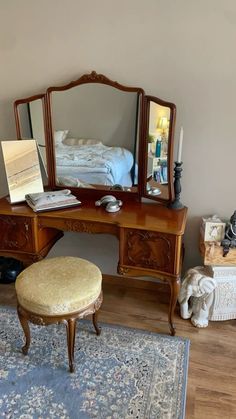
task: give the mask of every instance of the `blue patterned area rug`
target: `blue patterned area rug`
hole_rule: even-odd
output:
[[[28,419],[68,418],[77,419],[93,418],[102,419],[148,419],[175,419],[184,418],[189,341],[182,338],[166,336],[123,327],[101,324],[103,333],[97,338],[90,321],[78,321],[75,350],[75,360],[76,372],[71,374],[68,370],[66,331],[64,325],[53,325],[45,327],[30,324],[31,332],[31,344],[29,355],[25,356],[20,352],[23,341],[23,333],[14,309],[0,307],[0,417]]]

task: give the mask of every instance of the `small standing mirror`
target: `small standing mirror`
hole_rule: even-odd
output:
[[[21,202],[25,200],[25,194],[43,192],[43,187],[36,144],[35,140],[19,140],[13,141],[7,140],[9,141],[1,141],[3,156],[7,178],[10,197],[10,202],[13,203]]]

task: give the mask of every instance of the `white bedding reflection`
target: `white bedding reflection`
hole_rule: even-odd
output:
[[[89,145],[71,146],[64,145],[61,147],[56,147],[56,167],[57,177],[72,177],[88,183],[107,185],[113,185],[118,183],[124,186],[131,186],[132,182],[130,172],[134,163],[133,154],[128,150],[121,147],[109,147],[99,143],[100,144]]]

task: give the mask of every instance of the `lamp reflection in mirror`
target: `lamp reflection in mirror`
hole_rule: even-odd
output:
[[[148,159],[147,176],[148,182],[151,182],[153,188],[158,188],[162,185],[162,191],[159,191],[159,194],[164,193],[164,189],[163,186],[168,183],[167,165],[168,153],[169,121],[170,117],[170,108],[161,105],[152,101],[150,103],[149,128],[149,136],[155,138],[153,146],[151,153],[149,151]],[[148,195],[152,194],[152,188],[148,190]],[[159,145],[160,151],[158,154],[156,151]],[[148,183],[147,187],[148,189],[150,185]]]
[[[161,130],[161,135],[163,139],[166,139],[167,135],[167,130],[169,126],[169,121],[167,117],[165,116],[163,116],[159,118],[157,125],[157,129]]]
[[[163,142],[162,147],[162,155],[167,153],[168,142],[169,128],[170,108],[163,106],[153,102],[150,102],[149,128],[149,134],[151,134],[155,139],[155,141],[159,140]]]
[[[160,130],[161,130],[161,134],[162,150],[162,155],[165,156],[167,155],[168,147],[168,135],[169,121],[167,117],[165,116],[163,116],[159,118],[157,125],[157,129]]]

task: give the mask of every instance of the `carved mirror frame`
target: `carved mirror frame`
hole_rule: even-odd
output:
[[[140,114],[139,123],[139,127],[138,140],[139,144],[138,149],[138,167],[141,168],[143,161],[143,156],[142,151],[144,148],[142,131],[142,127],[144,110],[144,93],[143,88],[126,86],[111,80],[102,74],[97,74],[94,70],[89,74],[84,74],[78,79],[67,84],[59,86],[49,87],[46,93],[46,98],[48,118],[48,139],[50,159],[52,166],[50,184],[53,188],[57,189],[60,188],[56,182],[55,148],[54,145],[53,133],[54,131],[52,113],[52,96],[53,92],[65,91],[84,84],[100,84],[107,85],[119,90],[126,92],[133,92],[139,94],[139,116]],[[102,186],[95,189],[85,188],[77,188],[69,187],[73,192],[76,195],[80,197],[93,198],[97,199],[97,198],[107,194],[112,194],[121,199],[128,200],[141,200],[142,182],[142,170],[138,170],[138,185],[131,188],[129,192],[117,190],[112,190],[111,187]],[[64,189],[67,186],[63,186]]]

